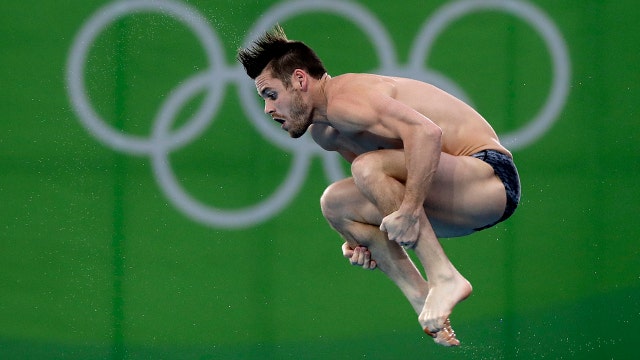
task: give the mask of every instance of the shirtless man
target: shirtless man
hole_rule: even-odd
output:
[[[472,287],[448,259],[437,238],[463,236],[493,225],[508,218],[516,208],[520,195],[520,183],[510,152],[501,145],[494,130],[476,111],[451,95],[429,84],[410,79],[369,74],[347,74],[331,77],[314,51],[301,42],[288,40],[282,28],[277,26],[245,49],[240,49],[237,56],[265,102],[265,112],[295,139],[309,130],[315,142],[328,151],[336,151],[350,163],[352,176],[332,184],[325,190],[320,201],[323,214],[331,226],[344,237],[343,254],[354,264],[370,269],[379,268],[399,287],[416,312],[421,326],[438,343],[446,346],[459,344],[448,321],[455,305],[470,295]],[[414,250],[425,271],[428,283],[422,276],[404,249]]]

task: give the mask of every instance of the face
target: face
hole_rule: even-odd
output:
[[[289,133],[292,138],[297,138],[303,135],[312,123],[311,106],[305,103],[301,91],[292,86],[287,89],[284,85],[281,80],[272,77],[270,71],[262,71],[264,72],[255,79],[256,89],[265,102],[265,113],[269,114],[273,119],[281,124],[281,128]]]

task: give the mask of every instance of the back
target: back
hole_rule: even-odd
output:
[[[390,96],[419,112],[439,126],[442,130],[442,151],[456,156],[469,155],[485,149],[492,149],[502,152],[511,156],[510,152],[500,144],[496,133],[490,125],[480,114],[467,104],[448,93],[430,84],[408,78],[392,77],[369,74],[345,74],[331,79],[339,87],[341,82],[352,83],[361,83],[369,87],[380,87],[381,91],[388,92]]]

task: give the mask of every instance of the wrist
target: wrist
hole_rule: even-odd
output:
[[[403,202],[398,210],[399,213],[404,214],[415,216],[419,216],[420,212],[424,211],[421,205],[412,204],[404,202]]]

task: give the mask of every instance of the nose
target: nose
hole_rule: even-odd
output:
[[[265,101],[265,105],[264,110],[265,114],[271,114],[275,113],[275,109],[273,105],[269,101]]]

